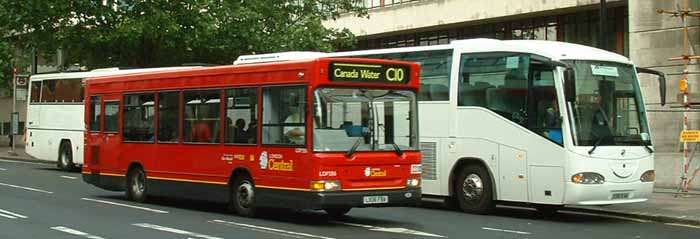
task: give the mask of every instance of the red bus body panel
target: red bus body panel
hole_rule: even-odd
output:
[[[125,177],[131,167],[139,166],[145,171],[148,184],[149,194],[158,194],[215,201],[225,201],[229,199],[229,182],[239,173],[249,173],[253,179],[256,191],[256,205],[265,206],[316,209],[340,207],[388,206],[412,205],[420,201],[420,188],[407,188],[406,181],[410,178],[420,179],[420,173],[411,173],[411,165],[421,164],[421,154],[418,150],[406,151],[401,155],[393,151],[369,152],[358,152],[349,158],[343,153],[315,153],[312,146],[313,130],[311,125],[313,113],[306,113],[306,146],[299,147],[262,145],[262,127],[258,127],[258,143],[254,145],[206,144],[184,143],[182,139],[184,134],[181,118],[178,143],[149,142],[123,142],[123,94],[128,93],[153,93],[169,91],[201,89],[225,89],[245,87],[258,87],[258,109],[262,108],[262,88],[270,86],[305,85],[309,112],[313,109],[313,92],[320,87],[338,87],[404,89],[418,92],[420,69],[416,63],[370,59],[344,58],[321,58],[312,60],[235,66],[224,66],[96,78],[86,81],[85,121],[90,123],[91,96],[101,96],[103,102],[120,101],[119,132],[111,133],[86,131],[85,162],[82,169],[84,181],[108,190],[121,191],[125,189],[126,183]],[[410,81],[406,84],[395,84],[344,82],[334,82],[329,79],[329,66],[330,62],[341,62],[379,64],[410,65]],[[309,189],[312,180],[341,180],[342,191],[332,192],[316,192]],[[389,195],[389,203],[366,205],[362,204],[362,196]],[[262,169],[259,158],[264,151],[269,157],[266,169]],[[378,172],[367,176],[366,170]],[[259,121],[263,110],[258,110]],[[217,137],[224,137],[222,132]]]

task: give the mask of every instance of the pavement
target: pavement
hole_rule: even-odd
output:
[[[604,214],[616,216],[642,219],[666,223],[673,223],[693,225],[700,225],[700,191],[694,190],[687,193],[679,193],[676,189],[662,188],[655,188],[654,192],[648,201],[640,203],[623,204],[602,206],[568,206],[562,210],[589,213]],[[27,155],[22,147],[17,147],[14,154],[9,153],[10,148],[3,145],[0,149],[0,159],[36,162],[50,164],[54,164],[54,161],[39,160]]]

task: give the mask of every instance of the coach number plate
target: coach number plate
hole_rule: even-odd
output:
[[[627,199],[629,197],[629,193],[627,192],[623,192],[625,193],[614,193],[612,194],[612,198],[613,200],[620,199]]]

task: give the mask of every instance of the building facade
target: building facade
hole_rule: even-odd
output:
[[[639,66],[658,70],[667,74],[667,106],[661,107],[659,99],[658,83],[653,79],[641,78],[652,132],[652,138],[656,151],[657,186],[673,188],[679,184],[683,159],[679,137],[682,126],[683,113],[679,99],[678,83],[684,64],[667,59],[683,55],[683,34],[681,19],[656,13],[658,9],[676,10],[677,6],[683,6],[683,0],[607,0],[602,43],[599,36],[600,0],[509,0],[487,1],[457,0],[365,0],[360,3],[369,8],[369,18],[360,18],[347,14],[337,19],[324,22],[325,26],[333,28],[349,28],[358,38],[357,50],[446,44],[453,40],[474,38],[519,39],[533,39],[571,42],[601,48],[627,56]],[[690,18],[688,22],[691,48],[700,49],[700,21]],[[693,61],[690,65],[690,93],[700,92],[698,61]],[[700,113],[690,113],[690,129],[700,129]],[[690,9],[700,9],[700,0],[688,0]],[[694,169],[700,162],[697,158],[689,168]],[[691,97],[691,101],[700,102],[700,93],[697,97]],[[690,188],[700,188],[699,179]]]

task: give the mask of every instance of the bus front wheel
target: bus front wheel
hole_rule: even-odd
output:
[[[59,156],[57,165],[59,169],[66,171],[74,171],[75,169],[75,165],[73,162],[71,142],[65,142],[65,141],[60,144],[59,151]]]
[[[134,168],[129,171],[127,178],[127,182],[126,193],[127,199],[137,202],[144,202],[146,199],[146,177],[144,171],[140,168]]]
[[[233,211],[237,214],[242,216],[251,217],[255,216],[256,211],[255,204],[255,189],[253,181],[251,177],[246,175],[243,175],[236,178],[231,186],[230,199],[230,206]]]
[[[454,184],[454,194],[461,210],[468,213],[486,214],[494,208],[493,191],[491,179],[486,169],[478,165],[471,164],[464,167],[460,172]]]

